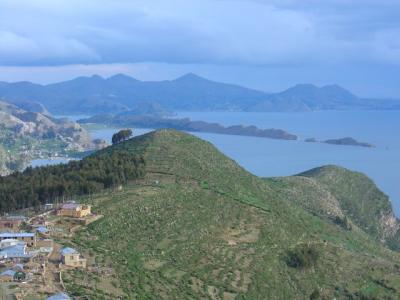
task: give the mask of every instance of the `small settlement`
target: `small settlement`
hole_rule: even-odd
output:
[[[2,295],[16,299],[23,299],[29,295],[42,295],[44,299],[71,299],[66,293],[62,278],[62,272],[72,268],[87,268],[87,260],[79,250],[71,247],[69,242],[71,237],[76,230],[102,217],[92,213],[90,205],[80,204],[71,201],[60,205],[46,204],[39,214],[30,217],[10,215],[0,217],[0,286]]]

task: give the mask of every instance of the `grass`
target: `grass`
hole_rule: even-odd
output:
[[[354,299],[368,293],[381,298],[394,299],[400,291],[400,272],[395,263],[400,258],[399,254],[386,248],[358,226],[348,230],[335,223],[328,213],[333,208],[334,200],[330,199],[329,205],[318,206],[318,200],[326,191],[325,187],[296,178],[263,180],[250,174],[220,153],[210,144],[188,135],[172,131],[159,131],[132,140],[117,146],[145,156],[147,173],[144,179],[133,183],[118,192],[94,196],[87,199],[103,217],[77,233],[73,241],[76,246],[90,254],[94,267],[103,270],[111,269],[110,281],[102,284],[102,275],[74,272],[69,275],[67,287],[69,292],[76,295],[84,293],[94,299],[114,299],[116,293],[121,293],[121,298],[134,299],[307,299],[318,289],[321,298]],[[287,264],[288,252],[306,248],[317,249],[318,259],[312,259],[306,268],[294,268]],[[313,251],[296,251],[301,254],[313,254]],[[114,292],[104,286],[114,286]],[[103,154],[113,150],[109,147]]]

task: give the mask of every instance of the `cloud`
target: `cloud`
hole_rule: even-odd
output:
[[[297,1],[291,0],[169,0],[125,0],[106,1],[102,0],[61,0],[57,1],[45,0],[20,1],[4,0],[0,2],[0,65],[6,66],[117,63],[160,62],[179,64],[213,64],[278,65],[330,64],[363,63],[400,64],[400,55],[398,47],[400,25],[398,1],[381,0],[378,5],[373,0],[357,1],[333,0],[320,1],[312,0]]]

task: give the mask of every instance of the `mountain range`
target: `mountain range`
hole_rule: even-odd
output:
[[[79,77],[72,80],[46,85],[35,84],[30,82],[18,82],[14,83],[0,82],[0,97],[15,104],[29,106],[39,110],[41,104],[53,114],[90,114],[128,111],[134,109],[144,103],[150,103],[154,106],[170,111],[184,110],[189,111],[210,111],[214,110],[233,111],[290,111],[341,110],[370,109],[400,109],[400,101],[390,100],[362,99],[336,84],[322,87],[309,84],[298,85],[278,93],[268,93],[235,85],[212,81],[193,74],[187,74],[174,80],[156,81],[141,81],[123,74],[118,74],[108,78],[104,78],[97,75],[89,77]]]

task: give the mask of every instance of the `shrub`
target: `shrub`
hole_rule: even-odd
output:
[[[352,230],[352,227],[351,223],[347,217],[345,215],[343,218],[338,216],[335,219],[335,223],[343,228],[347,230]]]
[[[317,300],[321,298],[320,292],[319,289],[315,289],[312,293],[309,298],[311,300]]]
[[[304,244],[297,246],[292,250],[288,251],[287,255],[286,260],[287,265],[294,268],[308,268],[316,264],[318,259],[320,255],[319,251],[316,247],[315,245]]]

